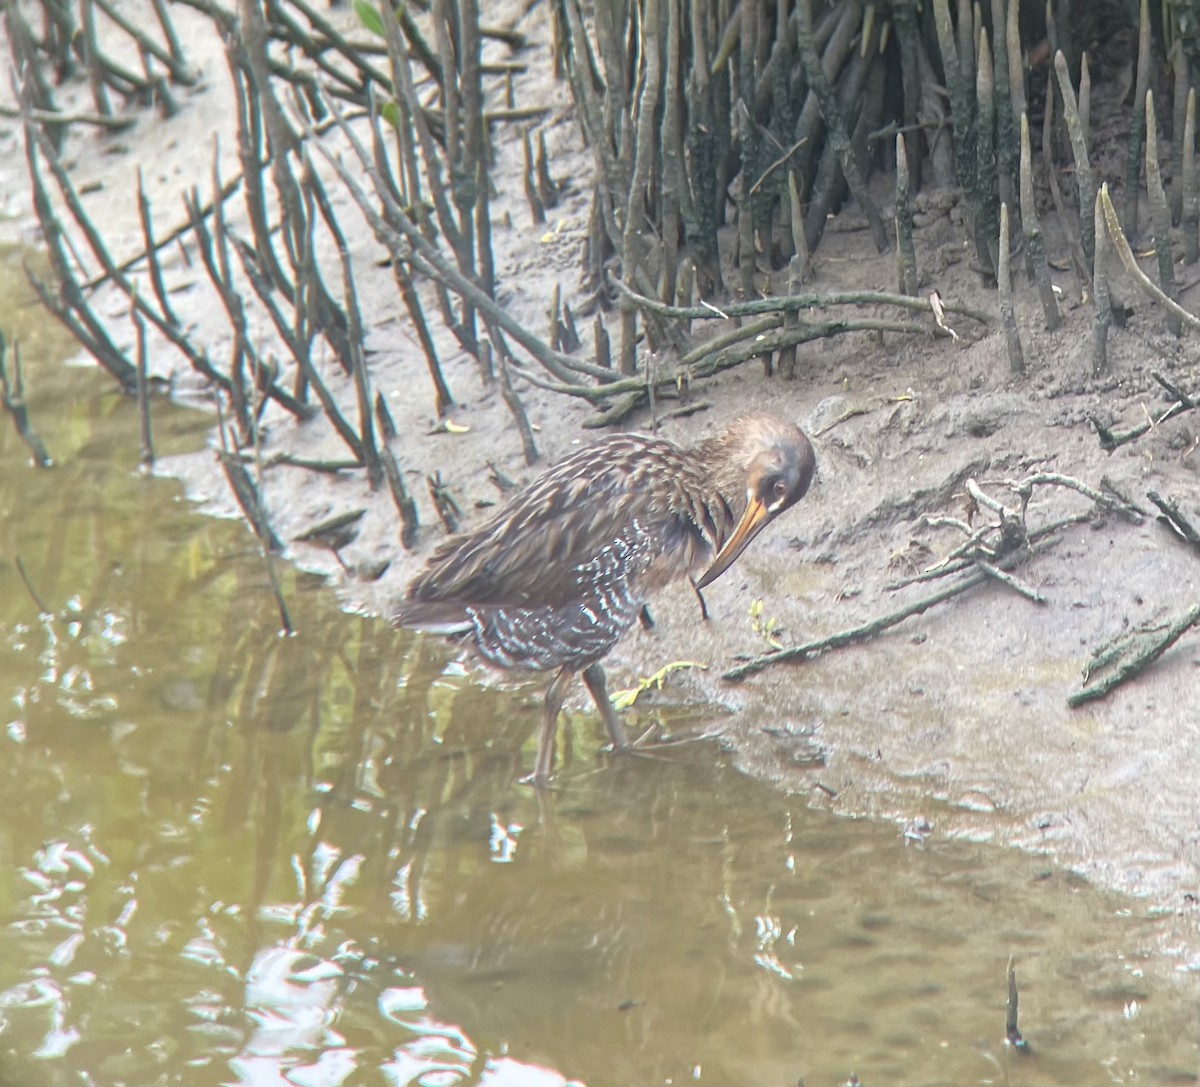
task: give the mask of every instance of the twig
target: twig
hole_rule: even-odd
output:
[[[292,467],[319,473],[333,474],[364,468],[360,461],[350,459],[344,460],[321,460],[299,457],[283,452],[277,452],[263,458],[264,468],[283,467]],[[231,452],[230,456],[246,464],[255,462],[253,455],[242,452]]]
[[[1147,496],[1162,512],[1161,520],[1165,521],[1180,537],[1194,548],[1200,550],[1200,534],[1179,508],[1177,504],[1169,499],[1165,499],[1153,491],[1148,491]]]
[[[64,182],[52,142],[46,134],[37,130],[27,116],[23,121],[27,162],[35,211],[57,280],[57,294],[52,294],[26,266],[26,276],[49,308],[117,381],[125,392],[132,392],[136,385],[135,369],[111,340],[104,326],[90,308],[75,277],[63,246],[67,236],[52,205],[38,165],[38,148],[51,157],[46,159],[61,188]]]
[[[133,115],[117,116],[83,112],[62,113],[43,109],[31,109],[27,112],[31,120],[42,126],[63,127],[75,124],[91,125],[117,131],[132,127],[137,121],[137,117]],[[0,116],[14,118],[22,117],[22,110],[17,107],[0,105]]]
[[[1158,418],[1145,421],[1125,431],[1114,432],[1092,417],[1091,421],[1096,431],[1102,449],[1107,452],[1111,452],[1122,445],[1139,438],[1157,426],[1178,415],[1195,408],[1200,404],[1189,397],[1178,400]]]
[[[988,580],[988,576],[980,570],[941,590],[868,622],[824,638],[762,655],[725,672],[722,678],[732,682],[740,681],[774,664],[808,660],[826,651],[866,640],[967,590]]]
[[[709,303],[686,307],[673,306],[638,292],[618,278],[610,277],[609,282],[622,294],[628,297],[638,306],[663,316],[694,320],[699,319],[728,319],[828,306],[865,304],[892,305],[907,309],[926,312],[930,311],[929,301],[898,293],[871,291],[812,292],[775,296],[724,305],[719,308]],[[985,311],[954,300],[941,300],[942,308],[950,312],[960,313],[987,326],[995,319]]]
[[[982,570],[976,570],[949,586],[910,604],[860,625],[824,638],[766,654],[748,661],[724,673],[722,678],[735,683],[774,664],[808,660],[830,649],[835,649],[866,640],[911,617],[922,613],[990,579]],[[1005,557],[1005,562],[1010,565],[1019,565],[1043,550],[1046,545],[1041,543]]]
[[[1005,585],[1022,596],[1037,604],[1047,604],[1047,598],[1032,588],[1027,586],[1010,574],[984,559],[977,557],[974,561],[975,566],[989,577]]]
[[[41,616],[52,616],[52,611],[44,603],[36,591],[25,567],[20,555],[14,555],[14,563],[25,587]]]

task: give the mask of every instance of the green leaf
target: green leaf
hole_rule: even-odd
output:
[[[354,0],[353,4],[354,10],[360,21],[366,29],[380,37],[386,37],[385,27],[379,9],[369,0]]]

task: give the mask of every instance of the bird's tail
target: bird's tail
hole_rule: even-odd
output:
[[[421,601],[405,600],[391,613],[391,622],[395,626],[432,634],[447,636],[467,633],[473,629],[473,622],[461,606],[439,601]]]

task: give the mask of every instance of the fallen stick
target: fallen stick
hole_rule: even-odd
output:
[[[1037,604],[1047,604],[1047,598],[1032,588],[1023,583],[1010,574],[991,563],[981,558],[976,558],[974,564],[977,568],[989,577],[1003,584],[1027,599]]]
[[[1122,646],[1122,651],[1130,646],[1135,637],[1141,642],[1141,647],[1136,653],[1119,664],[1112,672],[1096,683],[1068,696],[1067,702],[1069,707],[1076,708],[1087,702],[1105,697],[1113,689],[1140,674],[1188,630],[1200,623],[1200,605],[1194,605],[1191,609],[1163,629],[1159,637],[1152,639],[1149,632],[1138,632]]]
[[[133,115],[116,116],[84,112],[62,113],[51,110],[34,108],[27,111],[32,121],[45,126],[68,126],[74,124],[91,125],[116,130],[131,128],[139,119]],[[24,115],[19,107],[0,105],[0,117],[18,118]]]
[[[1125,431],[1113,431],[1106,427],[1093,417],[1091,421],[1096,430],[1102,450],[1111,452],[1123,444],[1141,437],[1157,426],[1178,415],[1200,406],[1200,399],[1190,396],[1156,372],[1152,372],[1151,376],[1165,388],[1171,396],[1176,397],[1176,402],[1157,418],[1145,421]]]
[[[947,587],[896,610],[857,626],[821,639],[771,652],[747,661],[724,673],[722,678],[731,682],[737,682],[774,664],[807,660],[826,651],[866,640],[965,591],[991,579],[983,570],[976,570],[962,579]],[[1024,549],[1006,557],[1010,565],[1019,565],[1055,542]]]
[[[919,614],[987,580],[987,575],[978,570],[958,582],[902,608],[876,618],[866,623],[821,639],[765,654],[750,660],[724,673],[722,678],[731,682],[737,682],[774,664],[806,660],[819,655],[827,650],[840,648],[872,637],[912,616]]]
[[[1147,496],[1161,512],[1160,520],[1164,521],[1186,542],[1195,548],[1200,549],[1200,534],[1185,515],[1181,511],[1176,503],[1169,499],[1165,499],[1153,491],[1148,491]]]
[[[884,588],[888,592],[895,592],[914,584],[946,577],[970,568],[975,562],[970,558],[959,558],[942,565],[938,565],[916,574],[887,584]],[[1030,543],[1034,544],[1069,526],[1089,522],[1093,514],[1089,512],[1071,515],[1029,532],[1028,537]]]
[[[839,305],[891,305],[912,310],[929,312],[931,308],[929,300],[890,292],[858,291],[806,292],[726,304],[720,308],[707,303],[695,306],[675,306],[637,292],[617,276],[609,276],[608,280],[616,290],[640,308],[664,317],[686,319],[728,319]],[[994,320],[993,316],[982,310],[959,301],[942,299],[941,305],[944,310],[964,315],[989,326]]]

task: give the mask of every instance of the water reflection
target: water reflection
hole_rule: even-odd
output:
[[[517,783],[533,752],[538,692],[483,690],[437,645],[340,612],[316,579],[290,572],[283,586],[300,635],[282,640],[260,559],[242,526],[196,519],[171,484],[138,475],[133,410],[90,371],[42,367],[30,389],[30,407],[60,467],[40,474],[0,420],[0,674],[10,695],[2,739],[0,1031],[15,1083],[303,1085],[781,1084],[888,1083],[1190,1083],[1197,1077],[1194,995],[1154,974],[1155,925],[1120,914],[1129,907],[1019,855],[941,842],[911,848],[891,827],[828,816],[738,775],[711,743],[604,763],[601,725],[586,715],[570,720],[561,788],[544,797]],[[1021,965],[1023,1025],[1035,1052],[1022,1060],[1003,1047],[1004,966],[1011,951]],[[158,405],[155,424],[167,447],[193,442],[205,421]],[[41,616],[14,570],[19,553],[49,611]]]

